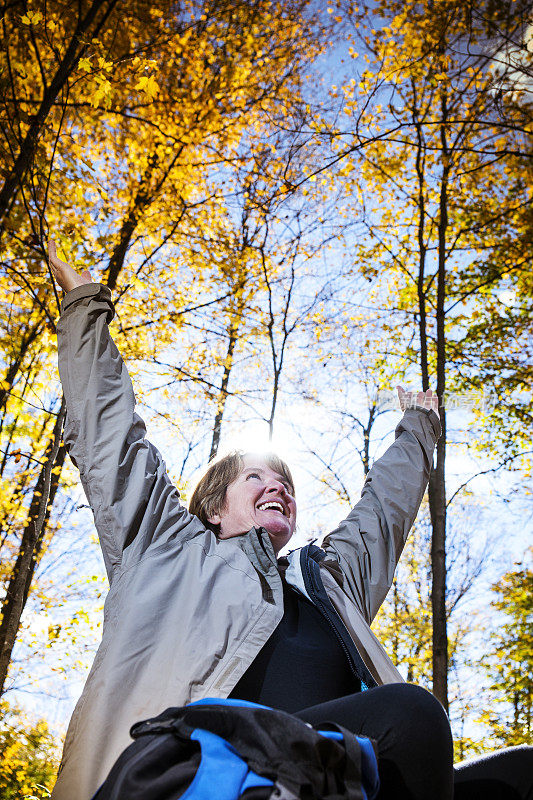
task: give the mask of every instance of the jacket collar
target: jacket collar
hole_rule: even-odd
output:
[[[277,568],[277,560],[270,537],[267,531],[262,527],[252,527],[246,535],[235,537],[236,541],[252,562],[261,572],[265,574],[269,572],[273,566]]]

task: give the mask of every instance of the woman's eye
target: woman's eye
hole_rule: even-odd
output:
[[[246,478],[247,480],[252,477],[254,477],[260,479],[260,475],[257,473],[249,473]]]

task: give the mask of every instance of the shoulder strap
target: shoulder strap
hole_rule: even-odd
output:
[[[201,761],[195,777],[185,793],[181,796],[181,800],[212,800],[216,786],[216,800],[237,800],[247,788],[275,785],[272,781],[258,775],[249,769],[247,765],[228,742],[216,735],[204,729],[193,729],[190,738],[197,741],[200,745],[201,751]]]
[[[318,733],[327,737],[343,741],[347,758],[345,767],[344,778],[348,790],[354,792],[353,797],[358,797],[357,791],[361,791],[359,787],[364,786],[364,791],[360,796],[366,800],[373,800],[377,794],[380,785],[377,762],[377,755],[372,741],[368,737],[357,736],[335,722],[325,722],[316,727]],[[347,793],[350,798],[353,794]]]

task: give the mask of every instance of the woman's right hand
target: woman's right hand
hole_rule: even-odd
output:
[[[81,274],[77,272],[68,264],[60,260],[57,256],[56,246],[54,240],[49,240],[48,247],[49,264],[54,277],[63,291],[67,292],[76,287],[93,282],[92,281],[89,270],[84,270]]]
[[[400,407],[402,411],[411,408],[422,408],[428,410],[432,410],[440,417],[438,396],[430,388],[426,391],[407,391],[401,386],[396,386],[399,399]]]

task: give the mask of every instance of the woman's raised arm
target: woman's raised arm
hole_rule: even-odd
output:
[[[401,407],[405,414],[395,430],[396,440],[375,463],[367,475],[360,499],[345,520],[326,537],[322,545],[328,556],[338,564],[343,575],[344,589],[351,595],[369,624],[373,619],[391,586],[395,570],[409,532],[417,515],[429,478],[435,445],[441,431],[438,412],[438,398],[433,392],[406,392],[398,386]]]
[[[67,409],[64,437],[70,456],[80,471],[81,480],[94,516],[110,581],[117,568],[130,566],[152,548],[177,537],[192,535],[203,530],[201,524],[180,504],[178,491],[171,483],[159,452],[145,437],[145,424],[135,412],[135,397],[127,370],[108,329],[114,310],[109,289],[92,281],[87,270],[80,274],[58,258],[53,244],[49,248],[51,266],[60,286],[67,291],[62,303],[62,313],[57,326],[59,368]]]

